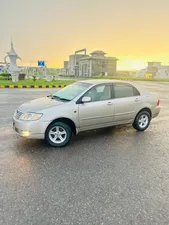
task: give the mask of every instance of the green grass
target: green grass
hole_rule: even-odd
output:
[[[128,76],[95,76],[91,77],[80,77],[80,78],[98,79],[112,79],[119,80],[138,81],[149,81],[164,82],[169,82],[169,78],[146,78],[142,77]],[[66,75],[68,76],[64,76],[62,77],[72,78],[70,77],[79,78],[79,77],[77,77],[70,75],[72,76],[70,76]]]
[[[38,80],[34,82],[33,80],[24,80],[14,83],[12,81],[8,80],[0,80],[0,85],[68,85],[76,81],[72,80],[59,80],[48,82],[44,80]]]
[[[0,80],[0,85],[68,85],[75,82],[77,80],[59,80],[48,82],[43,79],[44,80],[36,80],[35,82],[32,80],[23,80],[16,83],[14,83],[10,80]],[[118,80],[135,81],[145,81],[152,82],[150,81],[163,82],[169,82],[169,79],[162,79],[148,78],[150,79],[136,77],[120,76],[109,76],[105,77],[97,76],[95,77],[90,77],[90,79],[114,79]],[[79,77],[74,77],[77,78]],[[85,77],[80,77],[83,78]]]

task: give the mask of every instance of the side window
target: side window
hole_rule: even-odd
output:
[[[85,96],[91,97],[93,103],[94,102],[99,101],[110,100],[112,98],[111,93],[111,85],[101,85],[94,87],[85,94]]]
[[[139,96],[140,94],[136,88],[131,85],[127,84],[114,84],[114,97],[117,98],[123,98],[128,97]]]
[[[105,85],[101,85],[96,87],[97,93],[100,93],[104,91]]]

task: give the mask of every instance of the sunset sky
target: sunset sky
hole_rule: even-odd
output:
[[[45,59],[48,63],[48,67],[63,67],[63,61],[68,59],[68,55],[81,48],[87,48],[88,53],[97,50],[104,50],[109,56],[113,56],[119,58],[118,69],[123,70],[128,70],[139,69],[145,67],[147,61],[160,61],[164,64],[169,64],[169,0],[85,0],[7,0],[0,0],[0,19],[1,23],[0,42],[0,61],[2,61],[7,52],[10,48],[10,42],[12,37],[15,49],[23,61],[22,64],[35,64],[38,59]]]

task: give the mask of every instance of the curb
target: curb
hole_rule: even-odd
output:
[[[21,89],[24,88],[22,89],[29,88],[36,88],[34,89],[39,88],[63,88],[67,86],[68,85],[0,85],[0,88],[12,88],[10,89],[17,88]]]

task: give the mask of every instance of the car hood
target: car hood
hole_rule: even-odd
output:
[[[59,101],[58,101],[55,99],[53,99],[49,97],[42,97],[44,98],[39,98],[25,103],[21,105],[18,109],[20,111],[24,113],[27,112],[38,112],[47,108],[49,108],[64,104],[65,104],[65,102]]]

